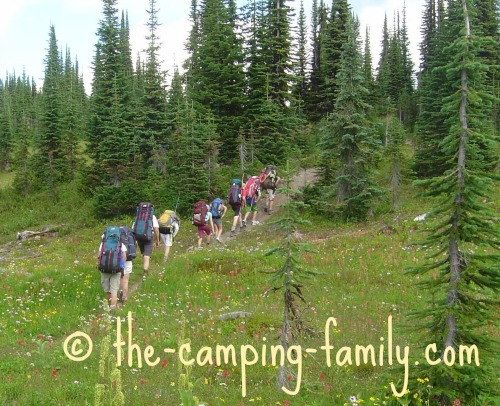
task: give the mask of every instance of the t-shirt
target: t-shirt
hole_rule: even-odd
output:
[[[205,223],[207,224],[209,223],[212,216],[211,209],[210,211],[210,207],[211,206],[207,205],[207,213],[205,219]]]

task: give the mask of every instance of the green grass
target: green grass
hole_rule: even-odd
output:
[[[180,405],[179,385],[180,365],[176,355],[164,353],[163,348],[177,349],[182,338],[189,338],[195,363],[190,373],[192,392],[206,405],[345,405],[354,394],[368,405],[380,405],[391,398],[389,384],[404,378],[396,361],[389,367],[386,353],[383,366],[361,365],[338,366],[334,359],[338,348],[372,344],[379,353],[380,343],[387,343],[388,317],[392,316],[394,345],[410,346],[410,370],[415,359],[422,359],[416,336],[408,317],[411,312],[425,307],[428,295],[416,287],[416,279],[404,273],[405,267],[422,262],[425,252],[411,246],[427,225],[413,222],[414,217],[427,211],[432,202],[415,199],[413,190],[407,185],[402,196],[403,208],[399,213],[386,213],[367,223],[342,225],[304,212],[312,224],[302,230],[303,236],[318,252],[301,256],[302,264],[322,273],[304,282],[303,293],[307,301],[302,316],[312,333],[296,336],[298,345],[319,350],[316,354],[302,354],[302,381],[297,396],[287,395],[277,390],[277,367],[270,364],[270,347],[277,344],[283,316],[282,292],[266,294],[272,285],[266,272],[280,267],[282,262],[272,256],[262,256],[268,249],[277,245],[281,238],[271,224],[249,227],[226,245],[214,245],[201,251],[187,250],[196,243],[195,229],[187,219],[183,221],[167,265],[163,267],[161,250],[155,251],[152,258],[151,275],[130,297],[127,307],[116,314],[122,318],[121,328],[126,342],[129,334],[126,316],[132,311],[133,341],[140,346],[144,365],[139,369],[135,352],[132,367],[125,345],[121,368],[121,387],[128,405]],[[66,231],[56,238],[13,242],[12,233],[22,225],[41,226],[54,214],[57,224],[64,216],[47,206],[48,213],[33,212],[34,225],[19,219],[7,219],[2,238],[9,244],[0,254],[0,403],[13,405],[70,405],[93,404],[96,383],[105,383],[105,404],[111,403],[109,394],[117,384],[99,376],[99,365],[102,339],[108,334],[116,340],[117,321],[108,322],[102,303],[103,296],[95,260],[99,239],[106,224],[86,221],[86,207],[75,203],[76,211],[66,206]],[[63,350],[64,340],[77,330],[88,334],[94,345],[92,355],[80,362],[69,360]],[[236,347],[237,365],[200,365],[203,357],[196,361],[197,352],[205,346],[215,351],[217,344]],[[246,367],[246,397],[242,397],[242,367],[239,357],[241,345],[251,345],[259,352],[259,362]],[[331,327],[332,366],[327,366],[323,350],[325,323],[331,316],[337,320],[337,327]],[[156,366],[147,366],[143,357],[147,346],[152,346],[159,361]],[[426,393],[426,384],[413,378],[409,382],[410,395]],[[251,312],[251,317],[220,321],[218,316],[235,311]],[[130,285],[139,281],[142,267],[136,259]],[[297,368],[293,366],[289,375],[291,389],[295,389]],[[268,363],[262,366],[263,344],[267,347]],[[387,224],[396,232],[387,235],[379,231]],[[124,218],[116,221],[128,225],[132,219]],[[499,337],[498,325],[490,333]],[[230,230],[228,218],[223,228]],[[199,356],[209,354],[206,348]]]

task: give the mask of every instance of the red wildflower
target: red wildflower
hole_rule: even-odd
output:
[[[141,385],[144,385],[145,384],[145,380],[143,379],[141,379],[140,382]]]
[[[283,406],[289,406],[289,401],[288,400],[284,400],[283,402]]]
[[[461,401],[458,397],[454,402],[452,406],[459,406],[461,403]]]
[[[163,369],[168,363],[168,359],[166,358],[164,359],[163,360],[161,366]]]
[[[327,384],[326,386],[325,384],[325,391],[330,392],[331,390],[331,386]]]
[[[41,333],[37,335],[37,338],[41,340],[44,339],[44,335]]]
[[[57,369],[53,369],[52,374],[52,376],[56,377],[57,375]]]
[[[228,370],[224,370],[223,373],[222,372],[224,378],[227,378],[228,374]]]
[[[325,379],[325,374],[321,373],[319,377],[320,381],[324,381]]]

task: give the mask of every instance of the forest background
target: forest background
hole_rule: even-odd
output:
[[[309,206],[301,214],[349,224],[377,219],[400,211],[405,189],[415,199],[419,184],[432,203],[429,218],[434,219],[422,244],[435,250],[422,265],[412,270],[433,293],[430,307],[420,312],[429,341],[442,343],[444,349],[479,342],[493,353],[497,340],[484,338],[484,327],[499,326],[494,314],[500,278],[498,268],[498,225],[494,194],[498,168],[498,2],[494,0],[429,0],[423,5],[419,67],[413,63],[404,8],[384,20],[378,65],[373,67],[369,31],[361,42],[360,25],[347,0],[312,2],[310,26],[306,25],[305,8],[292,9],[288,0],[250,0],[240,7],[232,0],[191,1],[190,26],[182,72],[176,69],[169,84],[161,65],[157,1],[149,0],[145,59],[131,55],[128,15],[112,0],[103,0],[102,16],[98,26],[90,95],[86,91],[77,61],[57,43],[56,27],[50,26],[43,84],[39,89],[32,77],[9,74],[0,83],[0,152],[2,171],[2,213],[17,211],[24,214],[2,225],[1,238],[6,242],[17,230],[53,222],[65,223],[69,212],[76,228],[133,215],[138,201],[153,201],[157,207],[172,207],[178,201],[179,213],[188,217],[194,201],[227,194],[229,180],[244,174],[256,174],[265,164],[274,163],[284,172],[286,160],[295,168],[317,168],[317,180],[303,189],[301,200]],[[491,396],[496,379],[494,373],[477,378],[477,371],[434,368],[428,374],[440,403]]]

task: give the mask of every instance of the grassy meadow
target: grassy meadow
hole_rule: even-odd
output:
[[[318,251],[301,255],[302,266],[319,271],[317,276],[301,281],[307,303],[300,304],[302,320],[307,329],[295,336],[295,344],[303,346],[285,355],[289,391],[299,390],[293,395],[279,391],[277,385],[279,366],[272,363],[271,347],[277,345],[283,318],[283,298],[281,290],[272,294],[269,272],[282,266],[281,259],[263,255],[283,238],[270,221],[246,229],[224,244],[213,244],[199,251],[191,249],[196,241],[195,228],[184,218],[167,265],[162,264],[162,250],[154,250],[149,279],[140,285],[141,259],[135,259],[129,286],[137,285],[126,306],[111,317],[105,310],[96,257],[100,236],[107,223],[92,221],[86,203],[69,197],[63,208],[52,207],[48,202],[26,202],[14,208],[0,202],[3,219],[0,240],[0,403],[6,405],[52,405],[119,404],[121,398],[129,405],[194,405],[193,396],[203,405],[348,405],[356,403],[366,405],[407,404],[410,398],[417,404],[432,405],[425,377],[411,374],[416,360],[423,362],[423,352],[410,313],[427,306],[428,294],[416,287],[417,279],[404,274],[405,267],[423,262],[426,249],[411,244],[421,238],[427,224],[412,220],[430,209],[432,202],[416,199],[411,186],[404,189],[401,211],[381,214],[367,223],[340,224],[303,212],[311,224],[301,229],[302,238]],[[408,346],[410,375],[407,394],[398,400],[391,394],[391,383],[401,392],[405,373],[396,359],[396,346]],[[15,232],[40,228],[46,224],[61,225],[58,237],[15,241]],[[368,361],[355,365],[354,347],[371,345],[375,348],[376,366]],[[235,362],[216,362],[216,345],[235,347]],[[334,317],[337,325],[330,324],[331,366],[327,365],[324,347],[326,321]],[[121,366],[114,369],[118,324],[123,338]],[[178,359],[178,348],[190,345],[191,353],[183,352],[184,358],[194,360],[191,367],[183,366]],[[90,351],[84,337],[91,339],[92,351],[84,361],[69,360],[64,348],[79,357]],[[238,311],[251,313],[248,317],[220,320],[219,316]],[[339,365],[347,358],[347,351],[336,353],[342,347],[352,348],[353,365]],[[392,326],[393,363],[389,365],[389,322]],[[478,405],[500,404],[500,399],[478,399]],[[82,345],[66,339],[76,332],[80,335]],[[500,329],[498,323],[486,333],[499,337]],[[131,224],[132,217],[115,220],[115,224]],[[228,232],[230,219],[226,218],[223,226]]]

